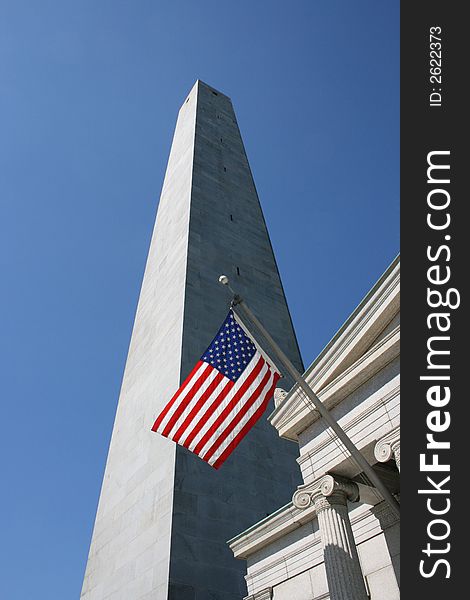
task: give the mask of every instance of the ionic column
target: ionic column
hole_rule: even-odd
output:
[[[312,485],[300,487],[293,496],[293,503],[298,508],[306,508],[313,503],[317,514],[322,541],[325,566],[331,600],[367,600],[368,596],[366,591],[348,512],[347,501],[357,501],[359,497],[359,490],[357,485],[353,482],[330,475],[326,475]]]
[[[375,457],[380,462],[387,462],[393,457],[395,460],[398,470],[400,471],[400,428],[398,426],[377,442],[374,451]]]

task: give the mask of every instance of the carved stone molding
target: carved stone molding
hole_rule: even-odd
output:
[[[269,587],[259,591],[254,594],[246,596],[243,600],[271,600],[272,598],[272,587]]]
[[[376,459],[380,462],[386,462],[393,458],[395,459],[398,468],[400,471],[400,427],[396,427],[377,442],[374,451]]]
[[[394,525],[399,522],[399,518],[396,514],[384,500],[382,502],[373,507],[371,511],[378,520],[383,531]]]
[[[286,396],[287,396],[288,392],[281,388],[276,387],[274,391],[274,403],[275,407],[277,407],[282,403]]]
[[[307,509],[313,502],[317,512],[327,508],[334,504],[342,505],[346,505],[347,500],[356,501],[359,499],[359,489],[356,483],[341,477],[328,474],[310,484],[299,486],[293,496],[292,501],[295,507],[302,509]]]

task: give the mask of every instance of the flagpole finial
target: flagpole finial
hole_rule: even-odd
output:
[[[231,303],[231,307],[232,307],[242,302],[242,298],[234,291],[230,285],[229,280],[229,278],[225,275],[220,275],[218,280],[221,285],[227,286],[230,291],[233,295],[233,298]]]

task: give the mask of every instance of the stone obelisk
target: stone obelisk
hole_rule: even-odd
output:
[[[225,541],[287,502],[298,483],[295,466],[296,445],[280,439],[263,417],[218,472],[191,453],[150,430],[155,418],[206,349],[226,315],[229,301],[226,290],[217,283],[221,273],[231,276],[232,282],[299,370],[303,370],[293,327],[259,201],[230,98],[198,80],[180,109],[161,196],[135,320],[102,487],[81,596],[83,600],[239,600],[246,594],[243,563],[234,559]]]

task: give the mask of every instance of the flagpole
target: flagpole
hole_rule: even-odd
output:
[[[298,385],[311,401],[320,414],[325,420],[329,426],[337,435],[340,440],[350,453],[353,459],[388,503],[395,514],[400,517],[400,506],[396,499],[386,487],[368,462],[346,433],[324,405],[292,363],[273,339],[269,333],[253,313],[244,300],[230,287],[228,278],[223,275],[219,277],[219,282],[229,288],[233,295],[231,306],[237,314],[241,311],[240,318],[243,318],[243,312],[248,317],[268,342],[277,358]]]

